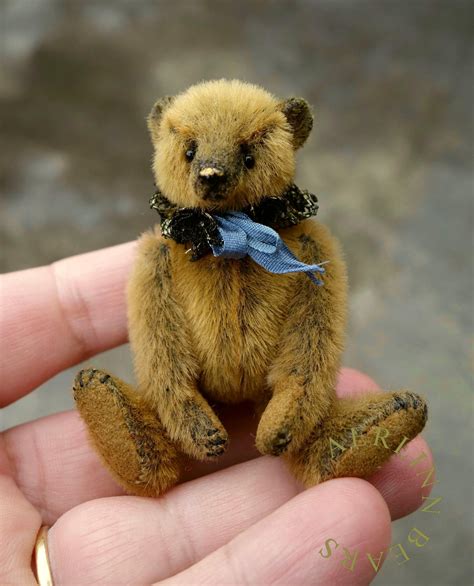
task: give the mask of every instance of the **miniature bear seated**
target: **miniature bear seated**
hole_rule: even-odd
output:
[[[155,151],[153,167],[159,198],[152,200],[162,216],[163,235],[158,228],[142,235],[128,290],[129,333],[138,385],[135,389],[103,371],[88,369],[78,373],[73,387],[77,406],[87,425],[93,443],[109,470],[129,493],[152,496],[160,494],[179,480],[184,454],[202,460],[214,460],[225,452],[230,438],[210,404],[253,401],[259,421],[255,445],[261,453],[284,457],[296,477],[308,486],[339,476],[368,476],[392,454],[377,441],[382,429],[384,444],[393,450],[415,437],[425,426],[427,409],[422,398],[408,391],[370,393],[360,398],[337,400],[335,390],[346,326],[346,271],[338,244],[325,227],[313,219],[306,219],[316,207],[311,197],[293,186],[296,150],[304,144],[312,128],[313,117],[305,100],[295,98],[281,101],[259,87],[237,81],[220,80],[198,84],[174,98],[159,99],[147,120]],[[212,250],[220,243],[214,217],[244,211],[259,222],[266,219],[299,262],[325,266],[320,286],[301,272],[275,273],[268,270],[247,255],[240,257],[216,256]],[[289,196],[309,202],[309,208],[289,217],[285,210],[298,207]],[[183,236],[173,240],[173,229]],[[284,210],[272,216],[271,209]]]

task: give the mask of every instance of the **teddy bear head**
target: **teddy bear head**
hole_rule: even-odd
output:
[[[218,80],[197,84],[178,96],[161,98],[154,105],[147,121],[154,147],[153,170],[157,187],[173,203],[181,207],[197,207],[214,210],[238,210],[267,196],[279,196],[293,180],[295,169],[295,151],[304,144],[311,130],[313,119],[309,106],[302,98],[279,100],[258,86],[234,80]]]

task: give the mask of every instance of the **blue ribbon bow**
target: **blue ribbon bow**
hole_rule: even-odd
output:
[[[269,227],[253,221],[248,215],[242,212],[229,212],[222,216],[214,215],[223,244],[211,246],[214,256],[219,256],[230,258],[240,259],[248,255],[258,264],[270,272],[280,274],[296,272],[304,272],[315,283],[319,285],[324,284],[314,273],[324,274],[325,270],[320,264],[306,264],[298,260],[284,242],[276,231]]]

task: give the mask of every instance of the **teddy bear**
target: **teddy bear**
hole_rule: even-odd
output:
[[[129,335],[137,383],[134,387],[101,370],[90,368],[80,371],[74,381],[74,397],[93,444],[107,468],[128,493],[156,497],[180,481],[184,458],[214,461],[225,452],[230,439],[213,406],[251,401],[259,421],[254,444],[261,454],[284,458],[295,477],[307,487],[338,476],[367,477],[422,430],[427,418],[426,402],[410,391],[366,393],[356,398],[337,399],[335,390],[346,330],[347,276],[340,246],[328,229],[314,218],[318,208],[317,197],[294,184],[296,151],[306,142],[314,123],[310,106],[302,98],[279,99],[258,86],[234,80],[218,80],[196,84],[181,94],[156,101],[147,120],[154,150],[153,171],[157,190],[150,205],[160,213],[160,225],[142,235],[127,290]]]

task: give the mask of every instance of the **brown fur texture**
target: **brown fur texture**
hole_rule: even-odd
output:
[[[74,383],[74,397],[81,415],[88,426],[92,442],[97,451],[116,479],[128,492],[144,496],[154,496],[175,484],[179,477],[179,455],[159,420],[153,412],[142,404],[141,398],[124,383],[105,372],[94,369],[79,371]]]
[[[279,233],[297,257],[307,263],[327,262],[323,286],[318,287],[304,274],[275,275],[266,271],[248,257],[238,260],[208,256],[191,263],[184,246],[162,238],[157,230],[143,234],[128,290],[129,330],[138,385],[136,390],[95,370],[78,375],[74,389],[78,407],[88,426],[94,444],[108,467],[128,491],[139,494],[159,494],[179,479],[179,452],[201,459],[215,459],[224,452],[230,439],[211,406],[213,402],[237,403],[251,399],[260,417],[255,444],[262,454],[283,455],[296,476],[308,486],[336,476],[368,476],[391,455],[390,449],[380,443],[380,428],[384,427],[392,449],[414,437],[425,427],[427,405],[413,393],[380,393],[357,399],[336,400],[335,385],[344,343],[346,316],[346,272],[339,245],[324,226],[313,220],[307,220]],[[163,98],[154,105],[148,121],[155,152],[153,167],[158,187],[175,204],[214,211],[237,210],[268,195],[279,196],[294,178],[295,150],[303,145],[312,127],[312,115],[305,101],[296,97],[282,102],[258,87],[236,81],[221,80],[197,85],[175,98]],[[250,167],[244,163],[250,153],[254,164]],[[348,444],[357,433],[357,445]]]

